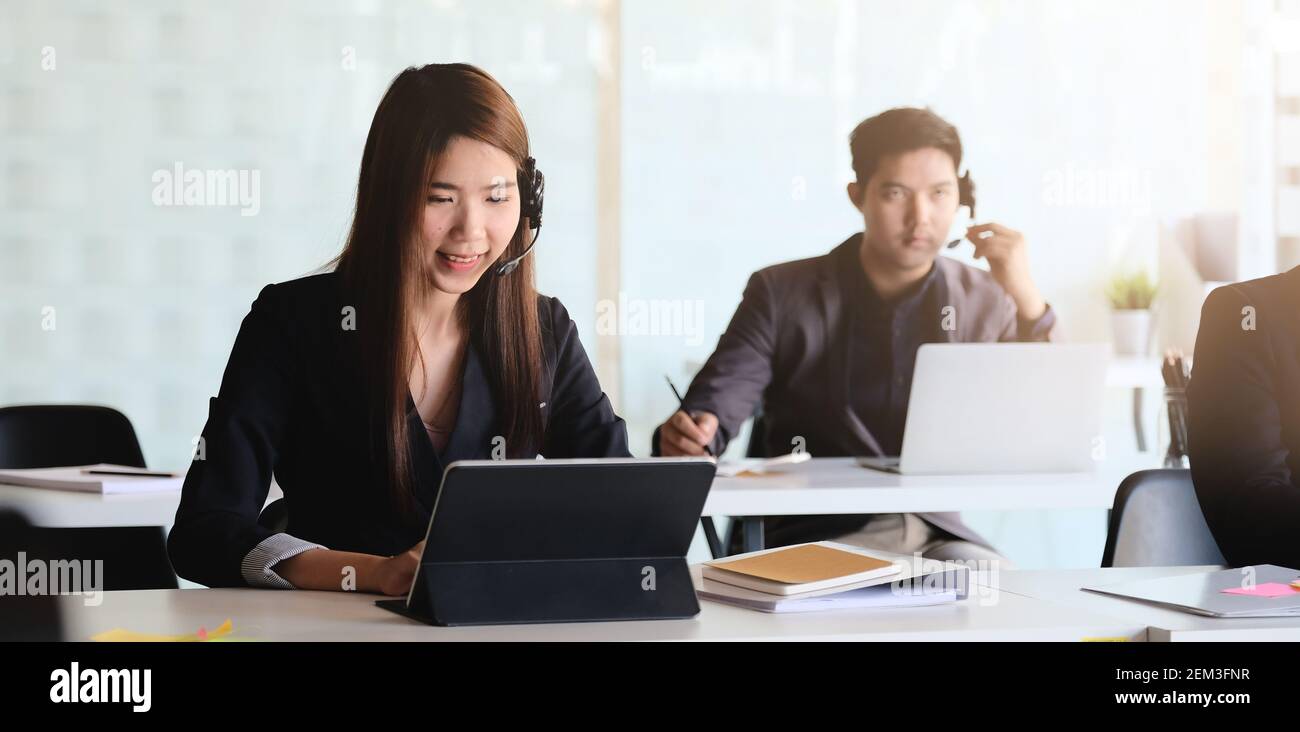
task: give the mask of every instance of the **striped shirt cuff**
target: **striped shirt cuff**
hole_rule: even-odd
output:
[[[243,578],[250,586],[281,589],[296,589],[291,583],[270,569],[277,563],[312,549],[327,548],[322,545],[300,539],[285,533],[277,533],[266,538],[251,550],[243,559],[241,565],[241,573]]]

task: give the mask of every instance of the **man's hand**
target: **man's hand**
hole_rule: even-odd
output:
[[[718,420],[714,414],[707,412],[697,412],[691,415],[679,410],[673,414],[670,419],[660,426],[659,439],[660,454],[664,456],[700,456],[709,454],[708,447],[717,432]]]
[[[1035,321],[1046,312],[1046,304],[1032,279],[1029,267],[1026,241],[1021,233],[996,223],[988,223],[968,228],[966,236],[975,246],[975,256],[985,258],[990,266],[990,272],[1016,304],[1019,318],[1026,321]]]

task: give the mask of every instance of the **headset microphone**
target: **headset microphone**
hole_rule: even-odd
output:
[[[521,254],[497,266],[495,273],[500,276],[508,275],[516,269],[520,263],[532,250],[536,244],[541,229],[545,179],[541,171],[537,169],[535,158],[527,157],[519,171],[517,185],[521,197],[520,218],[527,218],[532,235],[530,243]]]
[[[968,206],[970,214],[970,220],[974,223],[975,217],[975,185],[971,179],[969,169],[965,174],[958,179],[959,206]],[[962,237],[951,241],[946,246],[946,248],[954,248],[963,241]]]

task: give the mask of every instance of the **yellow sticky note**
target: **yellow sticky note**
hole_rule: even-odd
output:
[[[173,635],[142,633],[119,628],[102,632],[91,637],[91,641],[102,642],[201,642],[219,639],[231,633],[233,629],[232,619],[226,619],[219,627],[211,631],[201,627],[197,632],[189,634]]]

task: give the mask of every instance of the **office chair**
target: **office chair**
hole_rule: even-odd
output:
[[[58,597],[50,594],[38,595],[16,594],[0,598],[0,642],[42,642],[63,640],[63,630]],[[48,548],[44,546],[38,531],[19,512],[9,509],[0,509],[0,558],[16,561],[19,551],[31,556],[48,556]],[[16,581],[23,582],[26,578],[18,577]]]
[[[1110,515],[1108,532],[1101,565],[1105,568],[1116,567],[1224,565],[1225,561],[1207,525],[1195,492],[1189,469],[1157,469],[1139,471],[1125,478],[1119,486]]]
[[[146,464],[135,432],[128,418],[120,412],[109,407],[82,405],[20,405],[0,408],[0,469],[21,469],[106,463],[145,468]],[[34,533],[44,546],[45,559],[102,559],[104,563],[103,590],[151,589],[176,589],[179,583],[167,557],[164,529],[157,526],[136,527],[34,528]]]
[[[109,407],[78,405],[28,405],[0,407],[0,468],[21,469],[93,464],[103,462],[143,468],[145,463],[134,429],[125,415]]]

